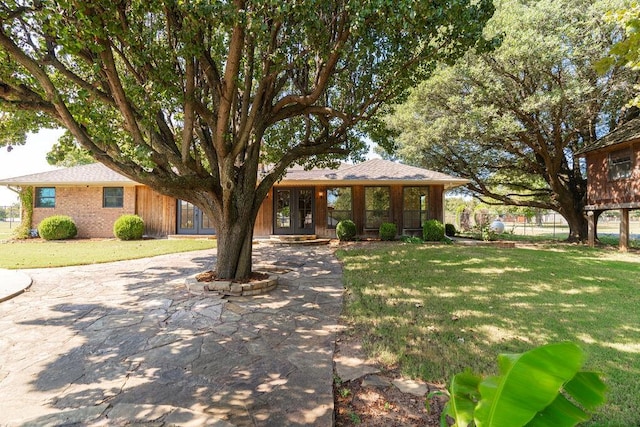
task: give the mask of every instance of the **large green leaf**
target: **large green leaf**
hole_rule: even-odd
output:
[[[481,399],[475,411],[475,422],[478,427],[510,427],[524,425],[534,418],[536,414],[551,404],[557,396],[562,386],[573,378],[581,367],[583,360],[582,351],[578,346],[572,343],[561,343],[542,346],[522,354],[510,354],[500,355],[498,359],[500,372],[500,376],[487,378],[479,384]]]
[[[572,427],[581,422],[589,419],[590,415],[571,401],[566,398],[563,394],[559,394],[556,399],[530,422],[526,427]],[[592,372],[578,372],[563,388],[565,393],[571,396],[572,400],[587,409],[592,410],[603,403],[605,399],[606,386],[600,378],[599,374]]]
[[[466,427],[473,421],[475,406],[479,398],[478,386],[482,378],[468,370],[453,376],[450,388],[450,398],[444,411],[448,415],[455,420],[454,426],[461,427]],[[446,424],[446,417],[442,417],[441,423],[444,427]]]
[[[574,400],[588,410],[593,410],[605,402],[606,397],[605,395],[607,388],[603,381],[601,379],[599,374],[595,372],[578,372],[569,383],[565,384],[564,389]]]
[[[578,423],[589,419],[589,415],[576,406],[561,394],[558,394],[555,400],[541,412],[536,415],[531,422],[525,425],[528,427],[570,427],[574,426]]]

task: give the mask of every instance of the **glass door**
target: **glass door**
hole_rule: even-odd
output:
[[[177,230],[178,234],[211,235],[215,234],[215,230],[212,222],[206,214],[197,207],[190,203],[179,199],[178,204],[178,212],[177,219],[178,223]]]
[[[315,230],[314,217],[314,188],[276,188],[274,191],[274,234],[313,234]]]

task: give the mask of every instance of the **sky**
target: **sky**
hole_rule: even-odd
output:
[[[46,160],[46,155],[54,144],[62,134],[62,130],[45,129],[35,134],[28,134],[26,144],[21,146],[13,146],[13,149],[9,152],[6,147],[0,147],[0,179],[16,177],[56,169],[57,168],[48,164]],[[8,206],[18,201],[18,197],[16,193],[10,190],[5,186],[0,186],[0,206]]]

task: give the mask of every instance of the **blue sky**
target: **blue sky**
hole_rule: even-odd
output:
[[[15,177],[51,170],[56,168],[48,164],[46,160],[46,154],[62,134],[63,130],[56,130],[46,129],[34,134],[27,135],[27,143],[22,146],[16,146],[9,152],[6,147],[0,147],[0,179]],[[10,205],[18,200],[16,193],[9,190],[4,186],[0,186],[0,206]]]

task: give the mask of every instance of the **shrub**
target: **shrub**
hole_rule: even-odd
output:
[[[445,224],[445,235],[451,237],[455,236],[457,232],[455,225],[450,223],[446,223],[448,224]]]
[[[113,229],[115,237],[121,240],[137,240],[141,239],[144,233],[144,222],[138,215],[123,215],[115,221]]]
[[[381,240],[386,241],[390,241],[395,240],[397,233],[397,226],[393,223],[384,222],[380,225],[379,232],[379,236]]]
[[[483,241],[493,241],[497,240],[498,235],[488,224],[484,224],[481,228],[481,237]]]
[[[64,215],[56,215],[45,218],[38,224],[38,233],[44,240],[61,240],[73,238],[77,235],[77,228],[72,218]]]
[[[444,240],[445,234],[445,228],[442,222],[434,219],[426,222],[423,227],[423,239],[426,241],[440,241]]]
[[[350,220],[342,220],[337,224],[336,229],[336,234],[337,238],[341,241],[346,241],[353,240],[356,235],[356,226],[354,222]]]

